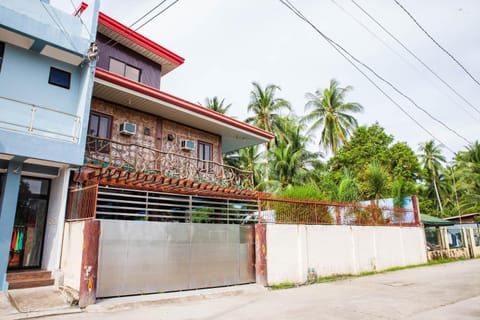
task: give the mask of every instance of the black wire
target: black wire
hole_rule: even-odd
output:
[[[173,2],[164,9],[158,13],[141,25],[134,30],[137,31],[141,28],[143,27],[154,19],[167,10],[178,2],[180,0],[176,0]]]
[[[413,20],[413,21],[427,36],[429,38],[445,53],[455,62],[459,65],[468,76],[479,86],[480,86],[480,82],[467,70],[463,64],[459,62],[456,58],[431,36],[426,30],[413,16],[403,5],[396,0],[393,1]]]
[[[409,61],[403,56],[394,48],[386,42],[378,35],[367,27],[363,22],[358,19],[341,5],[335,0],[330,0],[331,2],[366,30],[368,33],[379,41],[393,53],[418,73],[418,74],[423,75],[422,71],[416,66]],[[464,110],[467,114],[475,120],[480,121],[480,118],[478,118],[469,111],[467,107],[455,100],[443,90],[435,83],[429,78],[427,78],[428,82],[447,98],[453,103]]]
[[[430,67],[405,45],[387,29],[378,21],[354,0],[350,1],[356,6],[366,15],[374,22],[385,32],[401,46],[420,63],[431,73],[454,93],[458,97],[466,103],[473,109],[480,114],[480,109],[476,107],[455,89],[447,82],[442,78]]]
[[[139,18],[129,26],[131,28],[136,24],[139,22],[148,15],[159,7],[168,0],[164,0],[151,9],[149,11]]]
[[[138,31],[138,30],[146,25],[170,8],[178,2],[179,2],[179,0],[175,0],[165,8],[148,20],[138,27],[129,32],[126,36],[127,37],[134,31]],[[129,28],[134,25],[136,24],[142,19],[156,9],[161,5],[167,1],[165,0],[162,1],[152,9],[134,22]],[[119,42],[113,39],[111,39],[105,44],[107,45],[112,41],[116,42],[114,44],[110,46],[111,48],[115,47],[117,43]]]
[[[455,152],[439,139],[433,135],[430,131],[423,126],[395,101],[367,75],[356,65],[349,59],[352,59],[366,68],[381,80],[387,83],[399,93],[406,98],[406,96],[397,89],[390,83],[381,77],[369,67],[357,59],[341,46],[327,36],[321,31],[311,22],[288,0],[278,0],[288,8],[301,19],[305,21],[308,24],[318,33],[339,53],[358,71],[383,94],[393,103],[405,114],[421,128],[426,132],[434,139],[442,144],[450,151],[453,153]],[[466,139],[447,126],[447,128],[451,131],[465,140],[469,143]],[[419,108],[432,117],[429,113],[424,110],[425,109]],[[444,126],[446,125],[441,122],[439,122]],[[434,120],[439,121],[434,118]],[[419,106],[415,104],[417,107]]]

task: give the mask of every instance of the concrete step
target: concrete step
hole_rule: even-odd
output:
[[[50,271],[40,270],[22,270],[20,271],[8,272],[6,277],[9,284],[9,289],[31,288],[36,287],[44,286],[53,285],[54,281],[52,278]]]
[[[35,287],[50,286],[54,284],[54,279],[29,279],[25,280],[19,280],[9,281],[9,290],[14,289],[33,288]]]

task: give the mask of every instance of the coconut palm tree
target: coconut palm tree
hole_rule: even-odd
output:
[[[225,103],[225,99],[220,100],[217,96],[212,97],[214,98],[207,98],[206,97],[204,106],[212,110],[222,114],[226,114],[228,110],[231,106],[231,104],[227,104]]]
[[[305,184],[310,179],[309,172],[312,167],[314,162],[319,160],[319,154],[306,150],[306,144],[310,141],[309,136],[304,134],[304,125],[299,122],[297,117],[277,117],[274,128],[275,134],[275,145],[271,150],[269,161],[271,165],[272,172],[272,176],[280,181],[283,188],[292,185],[298,185]]]
[[[311,123],[309,131],[314,131],[321,129],[320,143],[326,151],[329,149],[334,155],[341,145],[345,144],[349,136],[357,127],[357,120],[350,114],[364,111],[363,108],[359,103],[351,102],[344,102],[346,93],[352,89],[350,85],[344,88],[339,87],[338,83],[335,79],[331,79],[329,88],[323,90],[317,90],[313,93],[307,93],[305,97],[309,100],[305,106],[305,110],[311,110],[311,112],[304,116],[304,121]]]
[[[372,161],[368,166],[364,176],[364,189],[366,194],[369,199],[375,200],[375,205],[379,206],[378,205],[378,201],[382,198],[389,196],[391,193],[391,187],[390,178],[388,174],[382,166],[376,161]]]
[[[248,107],[248,112],[253,112],[254,116],[247,118],[246,122],[250,123],[266,131],[273,133],[276,119],[280,116],[279,113],[284,110],[292,110],[289,102],[281,98],[276,97],[277,91],[282,90],[278,86],[270,84],[263,89],[257,82],[252,82],[253,88],[250,94],[250,101]],[[266,147],[269,149],[271,144]]]
[[[360,200],[360,193],[361,195],[360,185],[356,177],[354,176],[345,168],[343,177],[338,187],[338,201],[356,202]]]
[[[419,150],[421,153],[419,155],[422,166],[431,182],[432,182],[436,197],[438,206],[441,212],[443,212],[443,208],[441,198],[440,199],[439,186],[440,176],[443,165],[446,161],[444,156],[442,155],[441,146],[439,145],[435,145],[435,140],[431,140],[421,144]]]
[[[456,154],[454,168],[455,166],[455,177],[458,177],[457,182],[458,190],[461,195],[460,203],[463,210],[466,211],[472,212],[480,209],[480,143],[476,141],[468,147],[466,151],[461,151]]]

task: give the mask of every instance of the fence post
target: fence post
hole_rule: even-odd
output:
[[[267,269],[267,263],[266,256],[267,252],[266,233],[267,225],[263,223],[257,223],[255,226],[255,263],[256,283],[264,286],[268,286]]]
[[[416,196],[412,196],[411,199],[412,199],[412,203],[414,214],[414,218],[415,224],[416,226],[420,226],[420,212],[419,207],[418,200]]]
[[[100,220],[86,220],[83,231],[84,235],[82,257],[79,294],[79,307],[84,308],[89,305],[95,304],[96,298],[98,264],[99,241],[100,233]]]
[[[441,240],[441,243],[442,249],[447,250],[449,250],[450,249],[448,235],[447,229],[444,227],[439,227],[440,236]]]
[[[470,258],[475,258],[475,244],[473,232],[472,228],[462,228],[462,233],[465,238],[465,242],[469,252]]]

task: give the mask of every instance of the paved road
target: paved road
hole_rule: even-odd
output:
[[[248,294],[195,301],[179,302],[127,310],[119,310],[108,312],[87,312],[67,316],[43,318],[47,319],[100,319],[104,320],[117,319],[165,320],[182,319],[229,319],[233,320],[260,319],[411,319],[419,320],[424,319],[480,319],[480,259],[438,265],[404,270],[382,274],[327,283],[318,284],[296,288],[272,291],[265,291]]]

